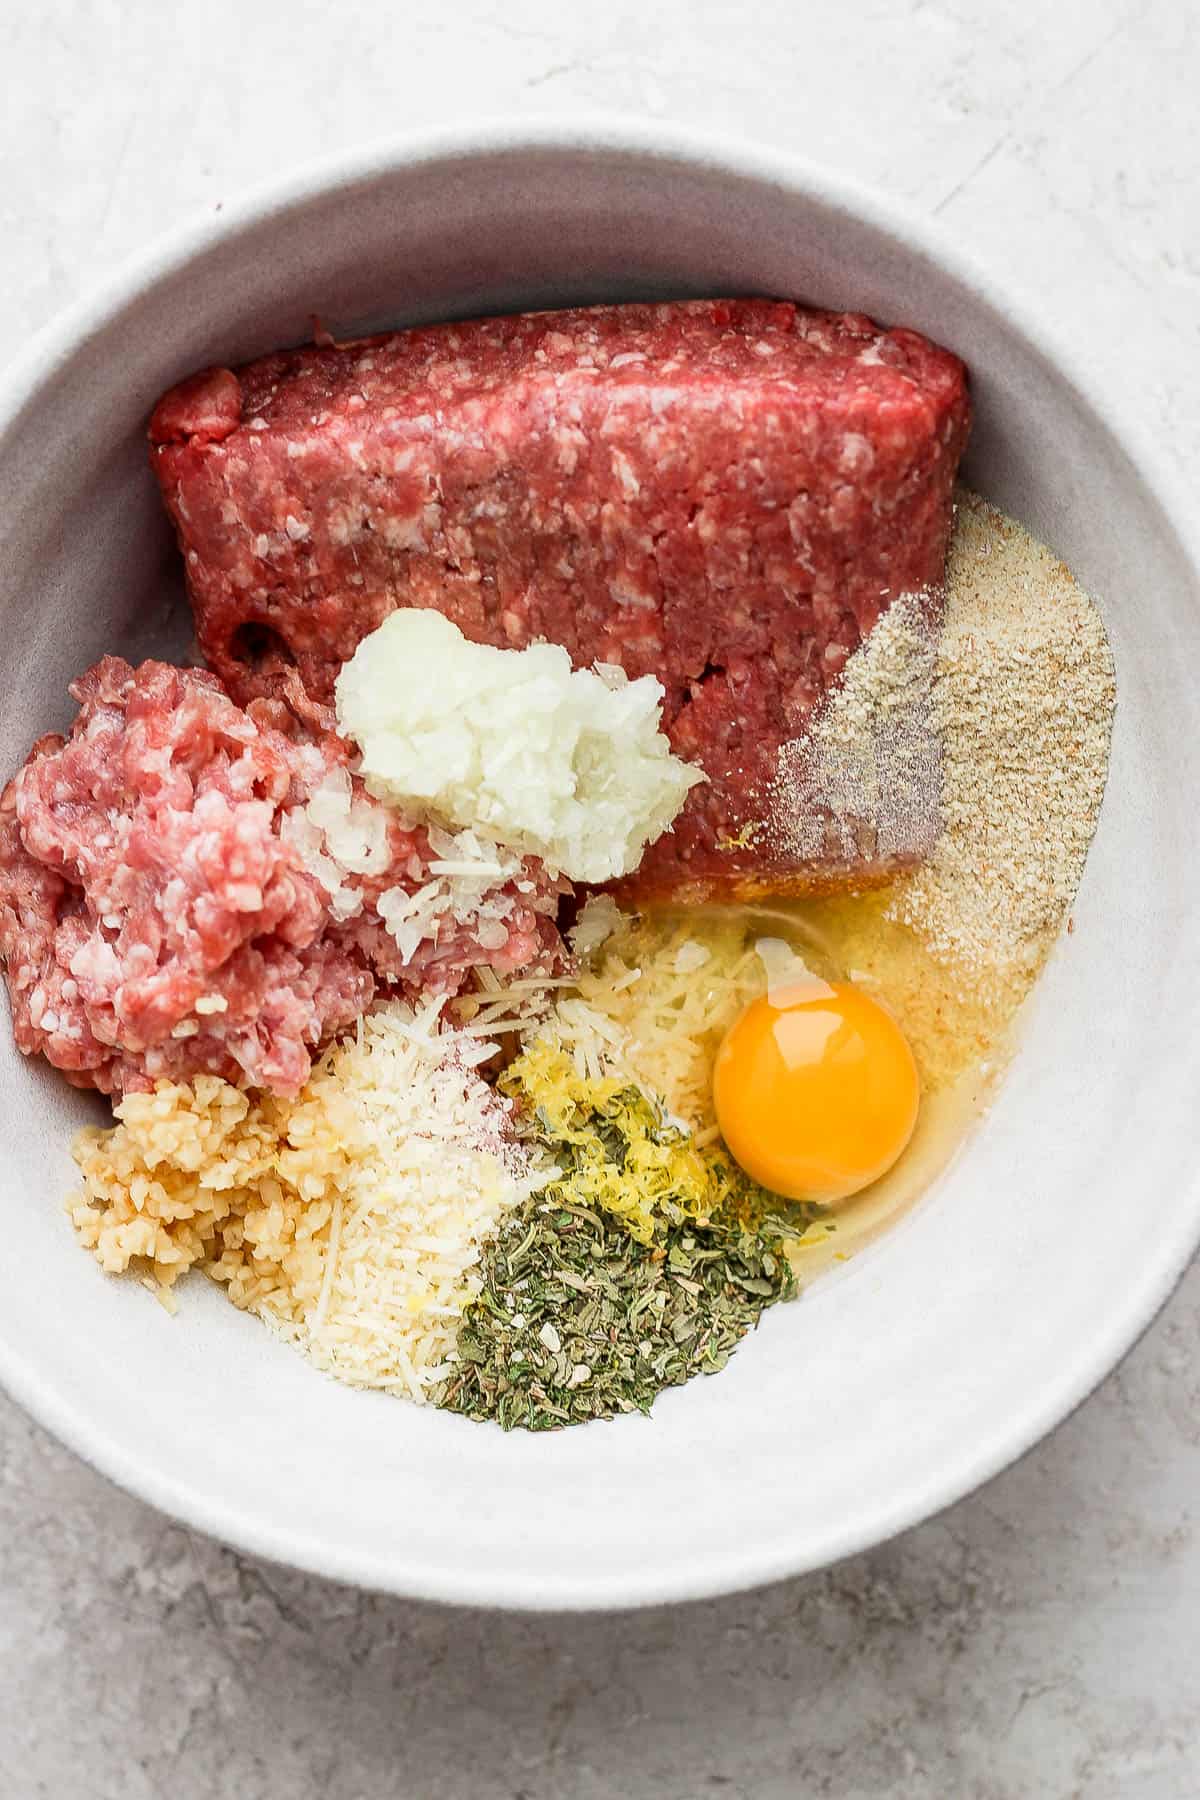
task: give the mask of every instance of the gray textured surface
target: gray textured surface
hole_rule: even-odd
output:
[[[1025,1800],[1026,1796],[1167,1800],[1200,1792],[1200,1557],[1192,1500],[1200,1478],[1200,1275],[1195,1271],[1128,1363],[1046,1446],[947,1516],[824,1576],[701,1607],[606,1618],[514,1620],[376,1600],[233,1556],[122,1497],[0,1400],[0,1796],[140,1800],[148,1796],[432,1800],[719,1799],[903,1795],[908,1800]],[[49,3],[0,11],[0,326],[10,346],[116,262],[182,217],[306,155],[442,118],[603,106],[741,131],[812,153],[904,195],[1058,312],[1194,480],[1200,464],[1199,20],[1182,1],[882,0],[830,9],[762,0],[568,8],[541,0],[407,4]]]

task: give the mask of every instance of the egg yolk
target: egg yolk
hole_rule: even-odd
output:
[[[919,1079],[912,1052],[898,1024],[886,1009],[850,983],[828,983],[809,978],[775,988],[751,1004],[725,1035],[714,1064],[714,1101],[718,1123],[728,1149],[743,1170],[763,1186],[790,1199],[831,1203],[847,1198],[881,1177],[901,1155],[914,1131],[919,1103]]]

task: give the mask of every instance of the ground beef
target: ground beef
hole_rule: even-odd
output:
[[[551,920],[559,889],[533,864],[502,896],[503,930],[490,915],[485,948],[470,921],[447,914],[405,951],[381,925],[379,898],[427,888],[433,854],[426,834],[385,814],[385,850],[373,874],[344,877],[355,893],[353,916],[335,917],[326,886],[307,864],[291,827],[311,794],[335,775],[361,806],[375,806],[344,770],[345,748],[335,737],[309,737],[277,701],[239,708],[212,674],[147,661],[137,669],[108,656],[71,687],[80,710],[68,738],[45,736],[0,798],[0,945],[19,1048],[40,1053],[77,1083],[114,1093],[205,1072],[288,1095],[303,1085],[316,1048],[366,1010],[378,990],[454,992],[477,963],[506,972],[553,958],[559,941]]]
[[[861,861],[848,871],[792,860],[757,831],[781,745],[797,737],[863,637],[900,592],[925,591],[934,618],[950,526],[952,483],[969,424],[964,371],[957,358],[912,332],[762,299],[595,308],[452,324],[270,356],[238,370],[210,369],[167,394],[151,419],[152,460],[183,549],[202,651],[239,697],[277,693],[299,682],[317,705],[328,703],[337,671],[364,635],[399,604],[438,607],[475,640],[516,648],[542,637],[564,644],[578,667],[600,658],[664,682],[664,720],[676,751],[706,769],[674,831],[649,850],[633,886],[644,894],[795,890],[876,873],[868,832]],[[924,840],[899,849],[900,864],[929,848]]]

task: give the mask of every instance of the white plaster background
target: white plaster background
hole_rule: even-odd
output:
[[[1200,1268],[1119,1372],[1053,1439],[981,1493],[892,1545],[817,1577],[694,1608],[562,1621],[445,1611],[361,1595],[242,1558],[179,1528],[108,1486],[0,1398],[0,1795],[5,1800],[148,1800],[148,1796],[424,1800],[782,1800],[807,1795],[914,1800],[1168,1800],[1200,1793]],[[11,347],[125,256],[186,216],[298,160],[407,127],[504,111],[530,115],[597,106],[742,132],[838,165],[936,215],[980,257],[1041,300],[1162,440],[1185,476],[1200,476],[1200,17],[1192,0],[639,0],[427,0],[275,0],[0,0],[0,341]]]

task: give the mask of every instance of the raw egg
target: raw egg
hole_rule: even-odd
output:
[[[791,1199],[830,1203],[845,1199],[880,1178],[899,1158],[914,1131],[919,1103],[919,1078],[910,1045],[890,1012],[854,985],[806,977],[773,987],[743,1012],[724,1037],[714,1065],[714,1100],[718,1124],[730,1153],[746,1173],[766,1188]]]

